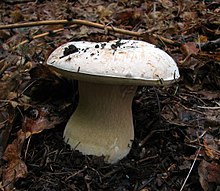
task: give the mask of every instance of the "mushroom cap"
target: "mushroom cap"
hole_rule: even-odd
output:
[[[63,45],[62,45],[52,52],[48,59],[47,64],[58,72],[70,78],[78,80],[90,81],[112,84],[116,83],[120,85],[169,85],[180,77],[178,68],[175,62],[167,53],[151,44],[143,41],[135,40],[114,40],[107,42],[97,42],[77,41],[69,42]]]

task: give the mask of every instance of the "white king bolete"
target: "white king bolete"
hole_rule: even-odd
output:
[[[59,73],[68,78],[78,80],[79,96],[79,102],[76,110],[69,120],[65,128],[64,135],[65,141],[74,149],[78,150],[84,154],[91,155],[104,156],[107,163],[115,163],[124,157],[129,153],[134,137],[132,110],[132,100],[135,94],[137,86],[142,85],[158,86],[169,85],[179,78],[179,73],[178,68],[175,62],[167,53],[151,44],[142,41],[134,40],[116,40],[108,42],[94,42],[80,41],[67,43],[57,48],[48,58],[47,64]]]

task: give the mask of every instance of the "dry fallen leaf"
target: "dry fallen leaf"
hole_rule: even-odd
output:
[[[198,170],[199,176],[199,180],[201,185],[204,190],[205,191],[215,191],[216,187],[216,185],[220,185],[220,165],[216,163],[210,163],[204,160],[203,159],[200,163]]]
[[[0,156],[2,156],[3,152],[4,151],[8,141],[8,139],[11,129],[10,119],[9,114],[7,111],[1,111],[0,109]]]
[[[203,137],[203,141],[204,149],[206,154],[210,159],[214,159],[219,160],[220,158],[220,152],[218,150],[219,148],[217,147],[219,147],[217,142],[212,135],[208,134],[207,134]]]
[[[194,54],[195,55],[199,52],[199,48],[198,50],[196,43],[192,42],[188,42],[186,43],[181,46],[181,50],[184,55],[186,56]]]
[[[118,11],[113,14],[113,20],[114,20],[116,25],[122,24],[127,25],[128,23],[134,26],[143,19],[144,14],[145,10],[142,8],[128,8],[126,9],[125,9]]]
[[[62,121],[63,120],[56,116],[55,115],[55,114],[51,112],[49,108],[43,107],[42,108],[36,109],[32,109],[29,114],[29,116],[25,116],[22,126],[23,131],[27,133],[27,135],[32,134],[37,134],[41,132],[46,129],[50,129],[55,127],[55,125],[61,123]]]
[[[182,44],[180,48],[181,51],[184,56],[185,56],[183,60],[179,62],[183,64],[185,63],[185,62],[189,60],[192,55],[198,55],[196,54],[200,51],[199,50],[197,47],[196,43],[192,42],[188,42],[183,44]]]
[[[3,184],[5,191],[9,191],[13,189],[14,185],[14,184],[19,178],[23,178],[26,176],[27,172],[27,168],[25,164],[21,159],[21,151],[23,143],[26,138],[26,134],[20,130],[17,134],[17,138],[10,144],[7,147],[4,153],[3,158],[7,163],[3,168],[2,178]]]
[[[16,158],[8,164],[3,171],[3,181],[4,185],[3,186],[5,189],[5,191],[9,191],[13,189],[13,184],[20,178],[24,178],[26,176],[27,172],[27,167],[25,163],[20,159],[18,158]]]

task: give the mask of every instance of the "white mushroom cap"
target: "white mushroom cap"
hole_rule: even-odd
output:
[[[94,80],[95,82],[110,83],[114,83],[128,85],[167,85],[179,78],[179,71],[175,62],[167,53],[151,44],[142,41],[134,40],[114,40],[109,42],[98,42],[100,43],[83,41],[71,42],[65,44],[57,48],[48,58],[47,64],[59,70],[76,79],[89,81]]]

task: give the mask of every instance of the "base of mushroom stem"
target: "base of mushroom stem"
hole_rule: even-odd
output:
[[[106,147],[96,146],[89,145],[78,142],[64,135],[64,139],[67,144],[72,145],[71,148],[80,152],[84,155],[93,155],[99,157],[103,156],[106,163],[110,163],[112,164],[117,162],[126,157],[130,151],[132,145],[132,141],[129,143],[127,148],[122,150],[117,146],[117,140],[111,145],[110,146],[108,150],[106,150]]]

